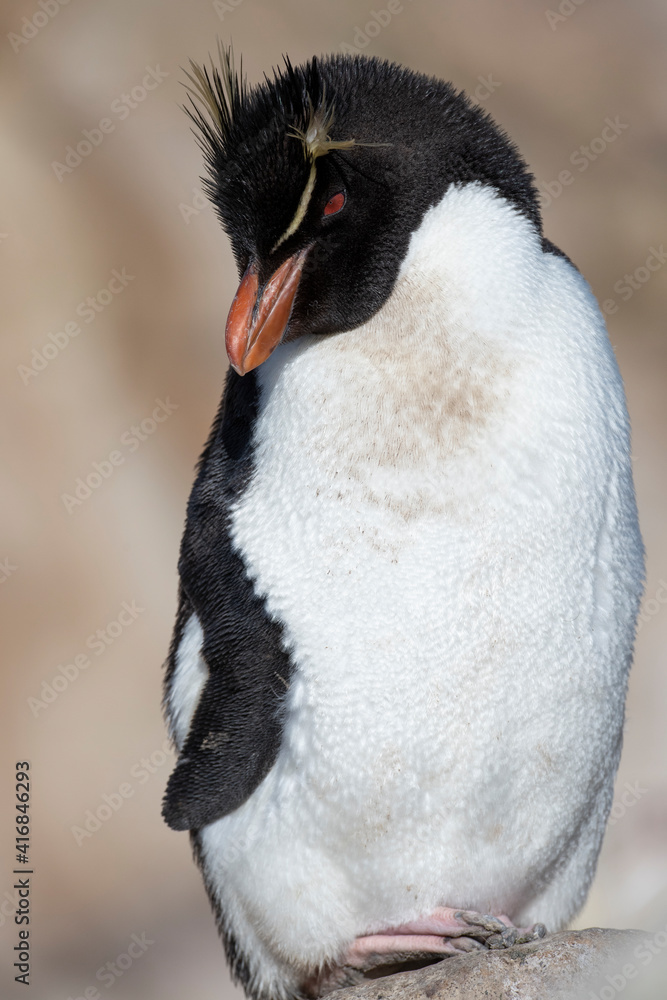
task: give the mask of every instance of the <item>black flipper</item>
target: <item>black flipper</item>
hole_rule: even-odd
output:
[[[204,633],[203,656],[210,673],[196,709],[183,749],[168,783],[162,813],[170,828],[196,830],[241,806],[269,772],[277,756],[282,737],[281,707],[289,684],[291,669],[290,659],[282,645],[282,626],[268,617],[263,600],[255,594],[240,556],[232,550],[229,534],[229,508],[247,486],[253,471],[252,430],[258,407],[258,387],[254,371],[242,378],[230,369],[221,407],[211,432],[190,498],[179,566],[183,606],[197,614]],[[179,613],[177,631],[184,628],[184,614]],[[174,642],[167,685],[173,673]]]

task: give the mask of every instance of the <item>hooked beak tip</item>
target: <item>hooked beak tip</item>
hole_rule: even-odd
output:
[[[281,341],[288,325],[306,257],[306,250],[301,250],[290,257],[277,269],[260,290],[256,265],[252,262],[245,272],[231,306],[226,325],[226,346],[230,363],[236,372],[242,376],[265,361]]]

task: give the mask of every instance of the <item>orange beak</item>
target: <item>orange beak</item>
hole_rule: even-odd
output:
[[[303,249],[290,257],[275,271],[263,288],[259,290],[258,273],[255,265],[251,263],[246,270],[233,301],[227,318],[225,338],[227,352],[231,365],[241,376],[263,363],[280,342],[287,326],[304,264],[307,250]]]

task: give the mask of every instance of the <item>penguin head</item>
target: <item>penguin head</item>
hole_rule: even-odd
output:
[[[207,192],[231,241],[241,280],[226,323],[226,345],[231,364],[241,376],[263,362],[280,343],[308,334],[340,333],[363,324],[379,310],[391,293],[412,236],[428,209],[439,201],[451,185],[477,182],[491,186],[542,231],[533,179],[514,146],[488,115],[449,84],[375,58],[344,55],[315,58],[295,69],[287,58],[284,67],[252,90],[234,69],[232,52],[218,44],[219,65],[206,68],[191,62],[189,115],[195,123],[208,166]]]

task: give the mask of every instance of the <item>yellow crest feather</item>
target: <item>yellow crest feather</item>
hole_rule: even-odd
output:
[[[317,158],[337,149],[348,149],[354,146],[385,146],[389,143],[370,143],[360,142],[353,138],[345,140],[332,140],[329,134],[334,123],[334,108],[333,103],[327,106],[325,93],[320,104],[316,110],[310,98],[308,99],[309,109],[309,120],[304,130],[292,125],[287,133],[290,137],[297,138],[303,143],[304,156],[313,163]]]

